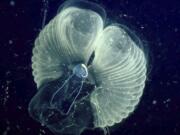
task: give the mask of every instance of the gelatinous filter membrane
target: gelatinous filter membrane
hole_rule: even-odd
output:
[[[30,116],[49,128],[54,134],[70,134],[79,135],[86,129],[102,128],[104,129],[112,126],[126,118],[133,112],[142,95],[145,84],[147,68],[147,60],[144,51],[140,46],[142,45],[141,40],[126,27],[122,25],[112,24],[108,26],[105,26],[105,21],[106,15],[104,9],[97,4],[85,1],[68,1],[63,4],[57,14],[43,29],[35,41],[35,45],[33,49],[32,64],[33,74],[38,90],[36,94],[30,102],[29,107]]]

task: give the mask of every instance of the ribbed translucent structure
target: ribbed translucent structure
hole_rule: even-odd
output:
[[[97,84],[96,88],[93,92],[91,96],[91,101],[94,107],[95,112],[95,118],[96,116],[95,123],[96,127],[102,127],[111,126],[122,121],[122,119],[126,118],[135,108],[139,101],[144,89],[146,77],[146,61],[145,56],[143,52],[122,28],[115,26],[107,26],[103,31],[95,43],[97,45],[95,58],[93,63],[93,67],[94,77]]]
[[[34,79],[37,84],[37,87],[40,87],[44,83],[59,78],[62,74],[63,70],[69,66],[73,65],[73,63],[81,61],[87,62],[91,54],[94,49],[93,43],[96,38],[98,34],[103,28],[103,21],[101,17],[96,12],[89,10],[85,10],[73,7],[68,7],[70,8],[65,9],[52,20],[50,22],[41,32],[35,42],[35,46],[33,50],[32,65]]]
[[[82,4],[81,0],[81,4],[69,5],[61,10],[45,27],[40,33],[35,42],[35,47],[33,48],[32,65],[34,79],[39,90],[32,100],[29,106],[29,112],[33,118],[46,125],[49,129],[55,133],[73,133],[77,135],[80,135],[83,130],[87,128],[98,127],[103,128],[108,126],[112,126],[116,123],[120,123],[123,119],[128,117],[134,110],[136,106],[139,102],[142,95],[145,84],[146,78],[147,67],[145,54],[133,37],[129,35],[129,31],[122,26],[123,25],[113,24],[105,27],[105,17],[100,14],[105,11],[98,6],[88,2]],[[83,91],[83,87],[87,84],[93,84],[95,86],[91,90]],[[64,106],[67,106],[68,103],[70,106],[67,112]],[[79,5],[85,5],[82,9]],[[86,9],[86,7],[92,7],[90,8]],[[77,92],[79,94],[73,94]]]

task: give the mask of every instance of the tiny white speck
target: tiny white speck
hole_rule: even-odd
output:
[[[178,32],[178,28],[175,28],[174,31],[177,32]]]
[[[166,100],[162,102],[165,104],[171,101],[171,99],[169,98]]]
[[[144,29],[144,26],[141,26],[141,29]]]
[[[13,41],[11,40],[9,40],[9,44],[13,44]]]
[[[10,6],[15,6],[15,1],[11,0],[10,2]]]
[[[21,110],[23,108],[20,106],[18,106],[18,109]]]
[[[152,103],[153,105],[157,104],[157,101],[155,100],[154,99]]]
[[[124,17],[127,17],[127,14],[123,14]]]

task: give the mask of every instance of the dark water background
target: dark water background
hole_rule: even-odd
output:
[[[147,44],[146,51],[149,51],[149,75],[146,87],[141,101],[134,113],[128,118],[116,127],[116,130],[111,131],[111,135],[180,135],[180,1],[178,0],[96,0],[96,2],[103,6],[107,12],[107,16],[120,23],[126,24],[129,27],[133,28],[144,41]],[[49,21],[56,13],[58,7],[64,1],[60,0],[49,0],[49,6],[43,6],[43,0],[17,0],[13,1],[7,0],[0,0],[0,135],[52,135],[47,129],[29,117],[27,110],[28,103],[32,97],[36,92],[36,87],[32,77],[31,60],[33,43],[41,28],[44,8],[47,7],[47,21]],[[92,132],[88,131],[83,134],[97,135],[102,132]]]

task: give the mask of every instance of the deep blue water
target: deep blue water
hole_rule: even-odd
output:
[[[145,50],[148,54],[149,66],[149,71],[148,78],[142,99],[134,113],[112,130],[111,135],[180,135],[180,0],[138,0],[134,1],[122,0],[117,1],[107,0],[96,0],[96,2],[104,7],[107,12],[107,16],[109,19],[126,25],[135,31],[146,44]],[[36,86],[33,80],[31,65],[31,60],[33,44],[36,37],[41,29],[44,8],[43,7],[43,1],[37,0],[17,0],[13,1],[7,0],[1,0],[0,3],[0,135],[51,135],[48,129],[47,129],[29,117],[27,109],[30,100],[36,92]],[[49,0],[49,3],[47,7],[47,23],[55,15],[59,6],[64,1],[60,0]],[[97,131],[87,131],[83,134],[97,135],[102,132]]]

